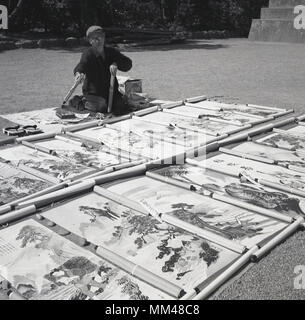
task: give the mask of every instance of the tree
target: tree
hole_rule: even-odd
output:
[[[72,31],[83,34],[84,30],[90,25],[97,24],[107,27],[111,26],[137,28],[183,28],[189,30],[231,30],[245,35],[249,30],[252,18],[259,18],[260,8],[268,4],[268,0],[154,0],[51,0],[3,0],[5,5],[9,7],[11,27],[19,31],[24,31],[31,28],[44,27],[51,32],[71,34]]]
[[[24,6],[25,1],[23,0],[18,0],[17,4],[16,5],[11,13],[9,17],[11,19],[15,19],[17,15],[19,15],[23,6]],[[9,1],[9,4],[13,3],[11,2],[13,1]]]

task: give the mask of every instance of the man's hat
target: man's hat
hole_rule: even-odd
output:
[[[105,33],[104,29],[102,27],[98,26],[93,26],[89,27],[86,33],[87,38],[89,38],[95,33]]]

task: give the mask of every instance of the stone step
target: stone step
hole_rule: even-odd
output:
[[[294,7],[284,7],[280,8],[262,8],[261,11],[261,19],[286,19],[290,20],[294,19],[296,15],[294,13]]]
[[[254,41],[261,41],[280,42],[305,43],[305,30],[301,29],[302,30],[297,30],[294,28],[294,24],[293,20],[288,20],[266,19],[253,19],[251,29],[249,35],[249,40]]]
[[[294,7],[298,5],[305,5],[305,0],[269,0],[269,6],[270,8],[281,7]]]

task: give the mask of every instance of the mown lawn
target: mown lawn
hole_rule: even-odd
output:
[[[134,67],[127,75],[143,79],[144,91],[157,98],[177,100],[193,96],[205,94],[211,97],[216,96],[226,101],[250,103],[288,108],[294,108],[301,113],[305,103],[305,92],[304,88],[305,70],[304,45],[296,44],[254,43],[249,42],[245,39],[228,39],[230,40],[199,41],[181,45],[129,50],[126,54],[132,58]],[[47,49],[26,49],[0,52],[0,114],[29,110],[60,106],[64,96],[73,83],[72,70],[80,58],[81,50]]]

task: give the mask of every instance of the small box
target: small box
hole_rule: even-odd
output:
[[[142,80],[140,79],[135,79],[128,77],[119,76],[117,77],[119,84],[119,90],[122,94],[127,96],[128,97],[133,93],[142,93]]]

